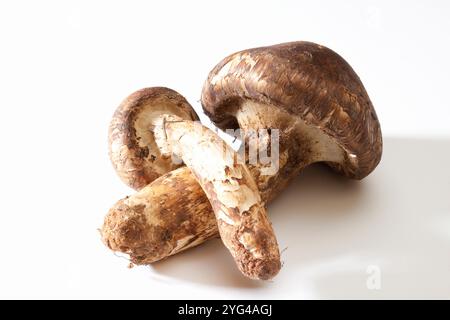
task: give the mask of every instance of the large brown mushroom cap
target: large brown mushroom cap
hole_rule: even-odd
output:
[[[220,127],[224,128],[232,122],[236,106],[247,100],[277,107],[300,119],[310,126],[318,128],[332,139],[344,152],[345,159],[343,163],[329,163],[333,168],[351,178],[360,179],[368,175],[380,161],[382,152],[382,139],[380,127],[374,108],[362,83],[349,64],[335,52],[323,46],[308,42],[293,42],[277,45],[246,50],[232,54],[220,62],[210,73],[204,85],[201,100],[205,113]]]
[[[160,176],[180,166],[180,164],[173,163],[172,158],[161,153],[161,146],[157,146],[155,127],[163,114],[175,115],[183,119],[192,120],[199,120],[195,112],[185,98],[172,89],[161,87],[153,87],[139,90],[127,97],[116,110],[111,121],[109,129],[109,152],[112,163],[120,178],[130,187],[139,190]]]

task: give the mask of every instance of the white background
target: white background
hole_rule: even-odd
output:
[[[153,1],[79,1],[1,1],[0,6],[0,107],[1,117],[0,198],[0,298],[331,298],[450,297],[450,172],[450,138],[448,88],[450,80],[450,9],[447,1]],[[360,182],[348,182],[321,168],[308,169],[269,209],[283,252],[284,268],[272,282],[255,282],[244,279],[237,271],[219,239],[150,267],[127,269],[127,261],[115,256],[103,246],[97,232],[108,209],[116,200],[132,193],[115,175],[107,156],[107,126],[115,107],[131,92],[146,86],[168,86],[182,93],[198,110],[201,87],[210,69],[224,57],[237,50],[295,40],[308,40],[328,46],[343,56],[359,74],[372,100],[381,122],[385,143],[383,161],[372,175]],[[382,283],[381,290],[369,290],[366,285],[369,265],[380,267]]]

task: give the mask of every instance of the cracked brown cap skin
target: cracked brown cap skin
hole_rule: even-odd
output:
[[[123,182],[134,189],[139,190],[160,176],[180,166],[172,161],[171,157],[161,153],[161,146],[156,143],[156,128],[162,124],[158,124],[163,114],[175,115],[183,119],[192,120],[199,120],[195,112],[185,98],[172,89],[161,87],[153,87],[139,90],[127,97],[116,110],[111,121],[109,129],[109,155],[114,168]]]
[[[368,175],[380,162],[382,151],[382,137],[377,115],[366,91],[358,76],[347,62],[335,52],[323,46],[309,42],[292,42],[272,46],[249,49],[232,54],[220,62],[210,73],[203,87],[201,100],[204,111],[219,127],[226,128],[232,121],[236,106],[246,100],[250,100],[280,108],[309,125],[320,129],[331,138],[344,152],[345,160],[341,163],[328,163],[331,167],[350,178],[361,179]]]

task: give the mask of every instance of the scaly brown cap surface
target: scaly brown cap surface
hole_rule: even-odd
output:
[[[232,54],[220,62],[210,73],[204,85],[202,93],[202,103],[205,113],[220,127],[224,128],[232,119],[237,106],[247,99],[279,108],[300,119],[310,126],[318,128],[333,139],[344,150],[345,160],[342,164],[330,163],[333,168],[351,178],[360,179],[368,175],[380,161],[382,152],[382,139],[380,127],[376,113],[365,89],[359,78],[348,63],[336,53],[329,49],[320,45],[308,42],[292,42],[277,45],[246,50]]]

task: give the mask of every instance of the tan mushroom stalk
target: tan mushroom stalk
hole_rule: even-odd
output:
[[[117,202],[109,211],[105,219],[101,232],[103,241],[111,250],[128,254],[132,263],[137,264],[149,264],[202,243],[210,238],[218,236],[217,222],[208,199],[190,170],[186,167],[181,167],[162,176],[149,185],[143,188],[138,192]]]
[[[170,117],[165,120],[165,130],[168,143],[174,153],[180,157],[187,166],[194,174],[210,202],[216,217],[221,239],[232,255],[242,273],[251,278],[265,280],[270,279],[278,273],[281,267],[278,245],[271,225],[268,219],[256,185],[249,171],[245,165],[237,161],[236,154],[217,134],[198,123],[191,121],[185,121]]]

